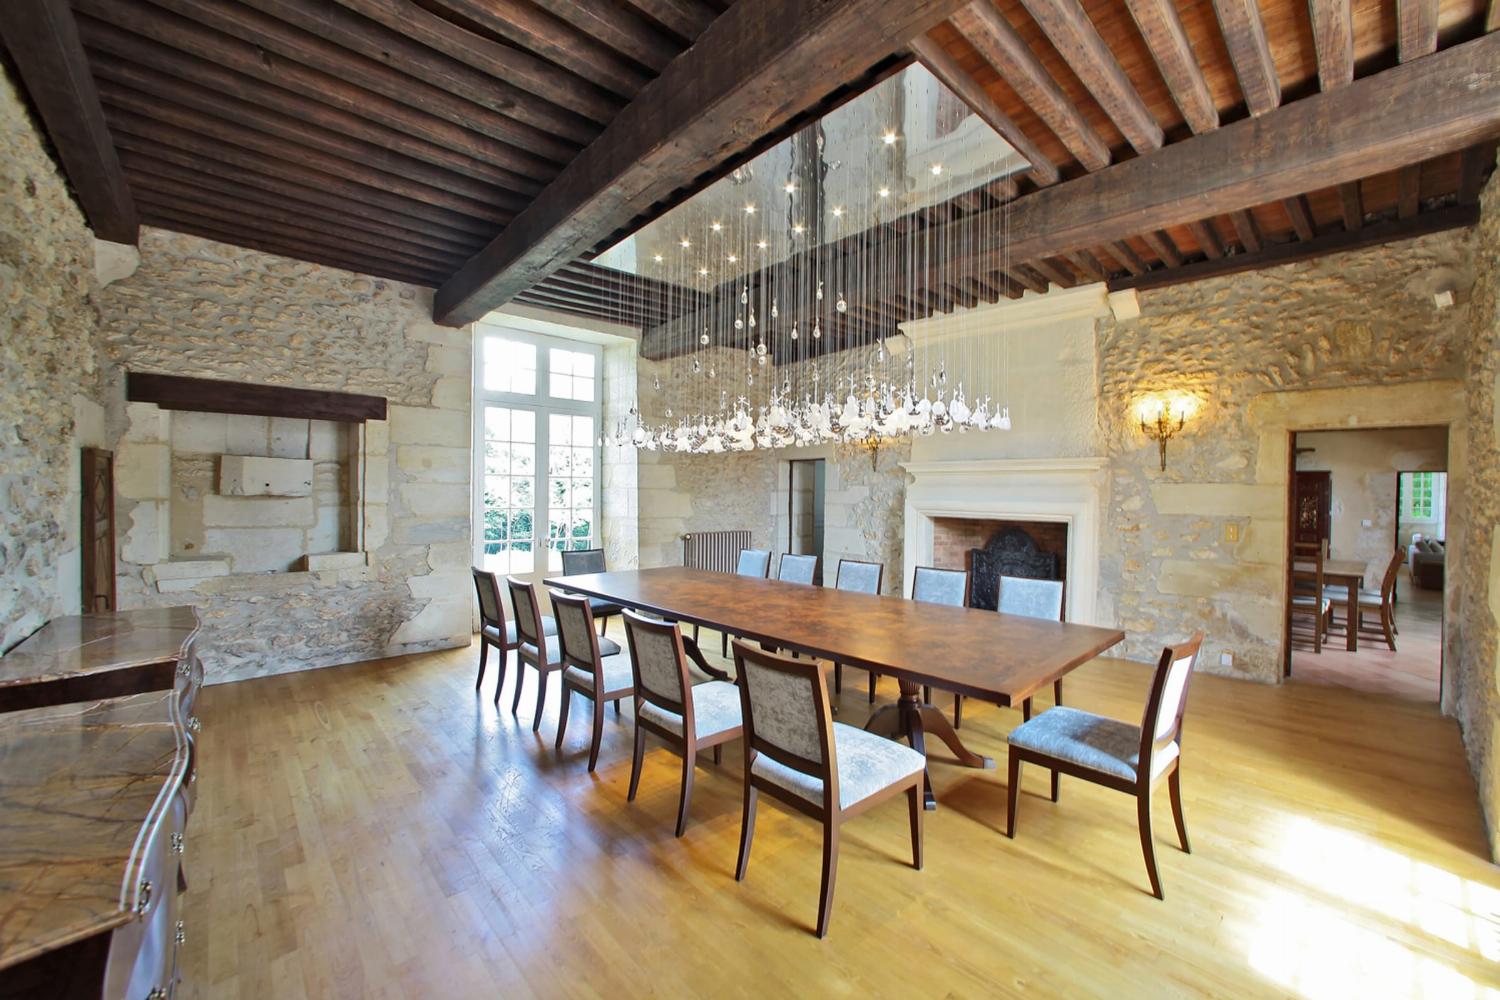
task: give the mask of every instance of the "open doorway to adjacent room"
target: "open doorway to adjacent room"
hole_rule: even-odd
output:
[[[1299,432],[1293,438],[1291,554],[1290,559],[1291,651],[1287,674],[1300,682],[1327,684],[1435,703],[1441,692],[1447,496],[1448,427],[1425,427]]]
[[[787,504],[787,526],[786,552],[797,554],[813,554],[822,557],[824,548],[824,518],[826,483],[826,459],[804,459],[790,461]],[[820,557],[814,582],[821,586],[824,568]]]

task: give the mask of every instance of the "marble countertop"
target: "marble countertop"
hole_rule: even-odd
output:
[[[80,678],[117,669],[176,661],[198,624],[195,610],[189,606],[64,616],[48,623],[0,659],[0,688],[24,686],[69,678]]]
[[[188,768],[189,748],[176,716],[175,692],[166,690],[95,702],[53,706],[0,715],[0,970],[133,920],[146,836],[166,815]]]

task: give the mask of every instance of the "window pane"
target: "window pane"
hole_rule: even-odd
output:
[[[549,479],[549,488],[548,499],[550,507],[560,509],[568,506],[568,480],[564,478],[554,478]]]
[[[533,345],[498,337],[487,337],[484,342],[482,358],[484,388],[488,391],[534,394],[536,390],[536,349]]]
[[[578,448],[574,447],[572,451],[572,474],[576,476],[593,476],[593,448]]]
[[[536,415],[533,411],[524,409],[514,409],[512,413],[512,440],[520,442],[534,442],[536,438],[536,432],[535,423]]]
[[[531,444],[519,444],[510,446],[511,463],[510,470],[513,475],[530,475],[534,474],[535,456],[535,446]]]
[[[571,375],[573,371],[572,360],[574,356],[574,352],[554,348],[549,351],[549,371],[552,376],[563,375]]]
[[[571,444],[572,440],[572,420],[566,415],[552,414],[549,419],[549,432],[550,444],[554,446]]]
[[[573,436],[572,443],[581,446],[585,445],[592,446],[594,438],[594,421],[592,417],[584,416],[573,416],[572,421],[572,432]]]
[[[506,440],[510,438],[511,424],[511,410],[507,408],[490,406],[485,408],[484,420],[485,424],[485,435],[486,439]]]

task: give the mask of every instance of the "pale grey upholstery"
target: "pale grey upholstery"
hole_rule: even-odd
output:
[[[704,739],[725,731],[739,727],[742,723],[742,712],[738,688],[733,683],[722,681],[710,681],[692,687],[691,692],[696,738]],[[684,735],[683,717],[649,701],[642,701],[638,718],[651,721],[677,735]]]
[[[838,567],[835,589],[846,591],[871,594],[878,592],[883,566],[879,563],[850,560],[841,560]]]
[[[811,585],[814,581],[817,564],[817,556],[786,553],[782,556],[778,572],[778,579],[785,582],[791,582]]]
[[[537,611],[534,585],[511,578],[507,578],[507,584],[510,591],[519,639],[523,645],[535,646],[538,637],[532,634]]]
[[[605,637],[599,637],[599,648],[601,657],[607,657],[620,654],[622,650],[619,644],[613,640]],[[544,642],[547,652],[547,663],[551,665],[560,663],[560,649],[554,637],[547,637],[555,640],[550,642]],[[530,654],[535,652],[535,645],[526,641],[519,644],[520,650]]]
[[[517,634],[514,622],[507,621],[504,633],[504,641],[507,646],[514,646],[517,642]],[[542,616],[543,635],[547,636],[553,636],[557,634],[558,627],[556,621],[550,616]],[[492,626],[485,625],[484,632],[491,637],[498,640],[500,636],[500,631]]]
[[[764,550],[742,549],[739,554],[735,571],[736,575],[759,577],[768,577],[771,558],[771,552]]]
[[[638,693],[647,700],[667,700],[680,704],[687,694],[682,690],[683,674],[672,634],[651,632],[630,628],[630,619],[626,617],[628,632],[640,671]]]
[[[631,665],[628,655],[620,653],[601,658],[601,664],[605,691],[627,690],[633,687],[633,677]],[[576,666],[569,666],[564,669],[564,677],[591,690],[594,678],[590,672]]]
[[[554,600],[553,605],[560,631],[561,644],[574,658],[587,659],[592,655],[592,631],[589,625],[588,616],[584,609],[561,600]]]
[[[999,579],[997,608],[998,612],[1056,621],[1060,621],[1062,616],[1064,584],[1060,581],[1011,577],[1001,575]]]
[[[833,723],[834,758],[839,785],[839,808],[846,809],[875,793],[915,774],[925,767],[925,758],[910,747],[842,723]],[[813,803],[823,804],[824,787],[820,778],[786,766],[761,752],[750,767],[752,773]]]
[[[561,554],[563,571],[565,575],[578,575],[600,573],[606,572],[605,551],[601,548],[583,550],[563,550]]]
[[[1142,729],[1138,726],[1060,705],[1011,730],[1008,740],[1011,745],[1045,754],[1054,758],[1131,781],[1137,780]],[[1175,740],[1152,753],[1152,777],[1162,773],[1179,755],[1179,747]],[[1160,719],[1175,721],[1175,708],[1170,709],[1164,698]],[[1176,703],[1183,688],[1178,685]],[[1181,674],[1185,684],[1186,670]]]
[[[808,677],[764,667],[749,659],[742,659],[738,665],[743,672],[742,681],[748,694],[756,737],[785,752],[819,764],[823,762],[820,731],[812,680]]]
[[[956,606],[963,606],[966,602],[967,574],[963,571],[918,567],[914,572],[912,595],[912,600]]]
[[[1325,612],[1330,608],[1333,602],[1326,598],[1319,598],[1312,595],[1294,595],[1291,602],[1293,607],[1309,609],[1320,607]]]

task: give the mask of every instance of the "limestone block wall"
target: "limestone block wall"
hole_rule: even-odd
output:
[[[117,485],[118,585],[122,607],[191,603],[199,606],[206,625],[205,654],[212,683],[468,643],[470,636],[470,333],[431,324],[430,290],[148,228],[142,232],[140,267],[99,297],[110,367],[108,429],[125,482]],[[390,418],[362,425],[359,550],[319,557],[299,572],[247,573],[209,567],[204,575],[162,558],[169,549],[173,477],[131,454],[170,454],[173,415],[123,401],[123,373],[127,369],[386,396]]]
[[[637,348],[634,342],[607,345],[603,353],[602,373],[603,377],[602,428],[607,440],[602,450],[601,522],[607,565],[614,570],[636,568],[639,564],[640,499],[638,455],[635,448],[613,444],[613,432],[620,422],[627,419],[638,398],[637,379]]]
[[[101,367],[94,240],[7,73],[0,68],[0,380],[4,380],[0,398],[0,652],[4,652],[53,617],[79,611],[81,587],[78,536],[80,487],[79,448],[105,445],[99,376]]]

